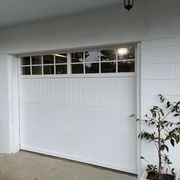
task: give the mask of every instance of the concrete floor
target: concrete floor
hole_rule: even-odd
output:
[[[0,180],[135,180],[138,178],[125,174],[121,174],[121,173],[94,167],[92,166],[74,162],[69,161],[56,158],[53,158],[36,154],[25,152],[20,152],[15,154],[2,157],[0,157]]]

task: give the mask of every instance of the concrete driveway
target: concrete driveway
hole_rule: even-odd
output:
[[[12,155],[8,155],[3,157],[0,157],[0,180],[136,180],[137,178],[129,175],[111,171],[100,168],[95,167],[88,165],[83,164],[61,159],[44,156],[43,156],[36,154],[22,151],[22,152],[17,153]]]

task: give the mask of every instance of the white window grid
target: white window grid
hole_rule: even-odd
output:
[[[72,73],[72,66],[70,65],[82,64],[83,66],[83,73],[79,73],[79,75],[86,74],[111,74],[109,73],[116,74],[120,74],[123,72],[118,72],[118,62],[134,62],[136,67],[136,49],[134,46],[135,50],[135,58],[131,59],[118,59],[117,48],[109,48],[97,50],[83,51],[78,51],[67,53],[61,53],[67,55],[67,63],[56,63],[55,60],[56,56],[54,55],[57,53],[51,54],[38,55],[28,56],[23,56],[26,57],[30,57],[30,64],[28,65],[23,65],[20,61],[21,75],[24,76],[22,73],[22,68],[25,67],[30,67],[30,76],[34,76],[34,74],[32,74],[32,67],[38,66],[42,66],[41,67],[42,74],[38,74],[41,75],[48,75],[52,76],[55,75],[59,76],[66,75],[76,75]],[[101,61],[101,51],[103,50],[115,50],[116,52],[116,59],[112,60],[107,60]],[[104,63],[115,63],[116,67],[116,72],[104,73],[101,72],[101,64],[103,64]],[[98,51],[98,61],[85,61],[85,52],[92,52],[94,51]],[[99,65],[99,73],[86,73],[86,64],[92,64],[94,63],[98,63]],[[82,62],[72,62],[71,59],[71,53],[75,53],[78,52],[82,52],[83,54],[83,58]],[[67,74],[56,74],[56,66],[58,65],[66,65],[67,67]],[[43,64],[43,56],[46,55],[53,55],[54,59],[53,63],[49,64]],[[44,66],[54,66],[54,74],[44,74]],[[41,58],[41,64],[32,64],[32,57],[34,56],[40,56]],[[131,73],[135,73],[136,69],[137,68],[135,68],[134,72],[128,72]],[[131,47],[130,45],[129,47]],[[59,54],[61,54],[60,52]],[[127,73],[126,71],[125,73]],[[21,60],[22,62],[22,59]]]

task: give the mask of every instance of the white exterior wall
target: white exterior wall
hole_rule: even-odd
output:
[[[180,0],[167,0],[153,0],[143,4],[137,5],[132,11],[128,12],[120,8],[116,8],[108,10],[103,10],[98,12],[78,14],[71,16],[67,16],[57,19],[52,20],[20,25],[13,27],[5,28],[0,31],[0,43],[1,41],[0,53],[3,54],[24,53],[51,50],[74,48],[110,44],[132,42],[142,42],[141,55],[142,65],[141,70],[142,72],[140,81],[141,87],[141,115],[144,115],[149,106],[157,102],[156,94],[161,93],[167,95],[171,98],[179,97],[180,87],[179,88],[180,80],[179,65],[180,60],[178,55],[180,36],[180,13],[179,9],[180,5]],[[5,99],[0,101],[1,113],[2,120],[0,123],[3,135],[0,138],[0,144],[5,144],[0,148],[5,147],[1,151],[9,152],[9,139],[17,139],[12,142],[17,142],[16,147],[18,147],[18,140],[17,136],[12,136],[10,138],[6,135],[9,130],[10,120],[9,113],[6,108],[11,106],[6,99],[7,95],[0,95]],[[0,92],[6,94],[8,90],[7,80],[9,76],[6,72],[7,65],[3,58],[1,58],[0,65]],[[174,162],[180,169],[180,160],[176,158]],[[146,151],[144,145],[142,148],[142,154]],[[178,148],[174,151],[178,152],[180,148]]]
[[[8,72],[8,67],[7,56],[5,55],[1,55],[0,58],[0,145],[1,143],[0,153],[5,153],[9,152],[9,121],[8,100],[8,75],[7,70]]]
[[[0,153],[8,153],[17,152],[19,149],[19,118],[18,111],[19,113],[18,107],[19,109],[18,102],[18,68],[17,59],[13,56],[5,55],[1,55],[0,58],[0,145],[1,143]]]
[[[150,108],[154,105],[160,105],[158,94],[163,94],[168,99],[173,102],[180,100],[180,38],[173,38],[171,39],[166,39],[147,41],[142,41],[141,58],[141,64],[142,62],[141,71],[141,116],[144,117],[144,115],[148,113],[149,108]],[[152,148],[152,144],[148,145],[147,143],[143,143],[142,150],[142,155],[148,158],[150,162],[157,159],[157,155]],[[174,167],[180,169],[180,158],[178,155],[180,151],[180,145],[177,145],[176,148],[170,148],[170,157],[172,160]]]
[[[144,3],[135,5],[132,11],[129,12],[122,7],[118,7],[114,8],[91,12],[76,14],[34,23],[24,24],[6,28],[0,30],[0,41],[3,46],[1,50],[9,54],[35,52],[39,51],[74,48],[109,44],[133,42],[152,39],[173,37],[172,36],[180,35],[180,13],[179,9],[180,5],[180,0],[173,0],[173,4],[170,0],[151,0]]]
[[[8,54],[6,61],[7,63],[8,61],[8,71],[7,69],[8,75],[8,98],[9,124],[9,152],[13,153],[19,151],[19,146],[20,148],[19,141],[19,135],[20,137],[19,130],[19,81],[18,83],[19,77],[19,62],[17,58],[17,57],[9,55]]]

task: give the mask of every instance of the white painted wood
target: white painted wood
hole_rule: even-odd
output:
[[[180,100],[180,84],[179,73],[180,69],[179,62],[180,62],[179,55],[179,50],[180,48],[176,40],[172,38],[173,39],[162,39],[142,42],[141,50],[143,55],[142,58],[143,64],[141,67],[141,83],[142,81],[141,88],[141,118],[145,115],[153,105],[160,105],[158,94],[160,93],[164,95],[168,100],[173,102]],[[141,150],[142,154],[149,162],[153,164],[157,164],[157,153],[155,149],[152,144],[143,142],[141,146]],[[180,143],[174,148],[170,147],[169,157],[173,164],[172,165],[176,170],[180,169],[180,158],[178,154],[180,150]],[[142,160],[142,170],[146,170],[147,163]]]
[[[129,172],[133,173],[137,173],[137,161],[136,156],[137,152],[136,147],[136,122],[129,118],[129,114],[136,113],[136,76],[130,77],[111,77],[103,78],[99,77],[89,78],[42,78],[37,79],[31,78],[24,78],[20,79],[20,99],[21,133],[21,147],[22,149],[34,151],[80,161]]]
[[[6,62],[7,56],[5,55],[0,55],[0,145],[1,143],[0,149],[0,153],[4,153],[3,154],[9,153],[9,125],[8,118],[9,120],[8,105],[8,70],[7,72],[8,67],[7,60]]]
[[[8,102],[9,120],[9,142],[9,152],[12,153],[18,152],[20,149],[19,143],[20,141],[19,135],[20,137],[19,130],[20,130],[19,127],[19,76],[18,78],[19,70],[19,60],[18,58],[14,56],[8,55],[7,61],[8,65]]]
[[[148,172],[144,171],[140,179],[141,180],[147,180],[146,177],[147,177],[147,173]]]
[[[135,66],[136,64],[136,76],[137,74],[136,81],[136,98],[137,110],[136,115],[138,119],[141,115],[141,97],[140,92],[142,83],[141,80],[141,67],[140,69],[142,61],[141,60],[142,56],[141,58],[141,43],[137,43],[136,54],[136,58],[137,60]],[[141,123],[139,122],[137,122],[137,135],[136,133],[137,141],[137,175],[138,179],[140,179],[142,171],[141,166],[141,142],[138,137],[138,135],[141,131]]]

